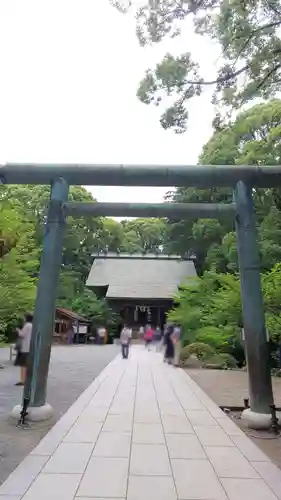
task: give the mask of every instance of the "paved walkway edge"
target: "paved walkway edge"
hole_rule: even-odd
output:
[[[203,391],[183,370],[174,368],[163,363],[160,354],[146,351],[143,347],[133,347],[129,360],[124,360],[118,355],[102,372],[26,458],[0,487],[0,500],[99,500],[104,499],[157,500],[281,500],[281,471],[270,460]]]

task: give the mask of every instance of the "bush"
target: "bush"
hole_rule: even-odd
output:
[[[7,342],[7,338],[2,334],[0,334],[0,347],[5,346]]]
[[[222,360],[219,354],[215,354],[215,355],[206,359],[203,365],[204,368],[211,369],[225,369],[225,362],[223,358]]]
[[[182,364],[185,368],[192,369],[196,369],[204,367],[202,361],[197,358],[195,355],[191,356],[185,360],[183,361],[182,359]]]
[[[230,342],[231,337],[233,336],[233,332],[230,332],[227,327],[216,327],[211,325],[209,326],[204,326],[198,329],[196,335],[196,341],[198,342],[207,344],[217,351],[224,351],[228,346]]]
[[[197,342],[188,345],[183,348],[181,352],[181,358],[183,361],[187,360],[190,356],[195,355],[199,360],[203,358],[208,359],[208,357],[210,357],[215,354],[215,352],[213,348],[207,344]]]
[[[237,364],[235,358],[229,354],[225,353],[220,353],[222,354],[216,354],[210,357],[205,358],[205,356],[203,359],[205,368],[222,369],[232,368],[236,368]]]
[[[224,360],[225,364],[227,368],[237,368],[237,362],[235,358],[231,355],[227,353],[220,353],[220,359]]]

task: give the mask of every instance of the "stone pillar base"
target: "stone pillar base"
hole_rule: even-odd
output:
[[[27,411],[28,413],[27,420],[34,422],[38,422],[43,421],[50,419],[53,415],[53,409],[51,405],[47,403],[42,406],[36,407],[28,407]],[[16,405],[13,409],[11,413],[11,417],[18,420],[20,417],[20,413],[22,409],[22,405]]]
[[[248,428],[256,430],[266,430],[270,428],[271,424],[271,415],[270,413],[266,414],[257,413],[253,411],[249,408],[247,408],[242,412],[241,419],[247,424]]]

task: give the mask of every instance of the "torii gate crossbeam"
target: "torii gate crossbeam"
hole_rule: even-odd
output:
[[[250,166],[220,165],[216,166],[162,165],[149,165],[71,164],[38,164],[26,163],[20,164],[11,163],[0,166],[0,184],[51,184],[55,179],[63,178],[70,185],[111,186],[158,186],[163,187],[178,186],[191,186],[201,188],[235,186],[237,182],[241,180],[254,187],[273,187],[281,183],[281,166]]]

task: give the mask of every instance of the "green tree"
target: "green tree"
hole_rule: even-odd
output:
[[[164,220],[160,219],[152,219],[140,218],[128,220],[123,220],[120,222],[110,218],[105,218],[101,221],[103,225],[99,235],[99,239],[97,243],[99,250],[105,249],[112,252],[126,252],[130,253],[153,252],[161,251],[165,238],[166,225]]]
[[[124,232],[122,224],[118,221],[114,219],[106,217],[102,219],[102,225],[97,242],[97,250],[101,251],[105,250],[111,252],[115,252],[119,251],[123,243],[124,239]]]
[[[241,305],[239,281],[236,276],[228,274],[220,274],[212,272],[205,272],[204,275],[196,280],[188,280],[181,288],[175,299],[175,307],[170,313],[169,318],[183,326],[183,338],[185,345],[196,341],[206,343],[218,349],[228,348],[229,345],[233,346],[237,339],[242,326]]]
[[[215,219],[203,219],[189,218],[184,220],[179,220],[169,219],[167,222],[165,249],[167,251],[195,257],[196,261],[197,272],[201,275],[206,268],[206,259],[209,249],[219,247],[223,236],[229,231],[233,229],[233,221],[227,218],[223,220],[219,221]],[[227,203],[232,201],[232,195],[231,190],[214,188],[210,189],[182,188],[178,188],[174,193],[170,194],[170,201],[186,203],[191,202],[195,203],[200,202],[218,203],[223,202]]]
[[[223,105],[227,109],[239,108],[254,97],[267,98],[276,94],[280,89],[280,76],[281,64],[280,60],[281,44],[280,36],[281,14],[281,0],[232,0],[205,0],[198,2],[194,0],[164,0],[160,1],[146,0],[145,4],[137,10],[137,35],[141,45],[158,43],[166,37],[176,37],[190,28],[190,24],[186,23],[187,17],[192,19],[195,31],[199,35],[207,36],[221,45],[221,54],[217,74],[207,80],[201,77],[199,63],[193,59],[192,53],[187,51],[177,56],[168,53],[154,69],[148,69],[138,89],[138,99],[147,104],[153,103],[158,106],[164,97],[173,102],[163,113],[160,121],[164,129],[171,127],[178,133],[185,132],[188,116],[187,104],[189,99],[195,96],[200,96],[205,87],[213,87],[213,101],[218,107],[218,111]],[[218,112],[213,124],[219,128],[222,123]]]
[[[71,309],[77,313],[85,317],[91,321],[92,326],[97,327],[105,325],[110,328],[115,327],[118,321],[118,316],[108,305],[106,300],[102,298],[99,298],[90,290],[85,289],[81,294],[77,295],[71,304]]]
[[[214,134],[204,147],[199,159],[200,164],[210,164],[215,165],[226,164],[278,164],[281,153],[278,137],[281,117],[281,100],[275,99],[266,104],[259,104],[238,115],[233,124]],[[220,272],[234,272],[238,270],[236,245],[233,220],[193,220],[177,221],[169,220],[168,225],[168,247],[181,253],[195,253],[198,269],[201,274],[207,267]],[[262,266],[263,270],[269,270],[280,258],[278,239],[278,231],[274,232],[279,226],[281,220],[279,216],[281,206],[279,188],[273,189],[255,189],[254,194],[254,202],[261,250]],[[170,196],[172,201],[191,202],[221,202],[228,203],[232,201],[232,189],[219,188],[213,189],[179,188]]]
[[[267,326],[271,339],[276,342],[281,343],[281,289],[281,265],[279,262],[271,271],[263,276],[263,288],[264,300],[266,315]]]
[[[36,292],[36,283],[22,268],[17,259],[17,255],[11,253],[0,260],[0,333],[5,333],[9,325],[15,327],[19,318],[21,318],[27,310],[31,310],[33,309]]]
[[[35,240],[34,228],[29,221],[25,221],[20,211],[5,199],[1,199],[3,191],[0,194],[0,199],[1,203],[0,208],[0,270],[0,334],[5,333],[9,325],[15,326],[19,317],[23,315],[26,310],[33,308],[36,290],[35,281],[32,275],[37,266],[38,253]]]
[[[5,331],[8,326],[12,324],[22,316],[27,309],[33,309],[36,290],[36,282],[39,274],[40,256],[42,251],[47,209],[50,195],[50,188],[46,186],[22,186],[1,186],[0,197],[0,209],[1,213],[0,222],[0,279],[1,321],[0,330]],[[79,294],[83,294],[86,279],[92,263],[91,254],[95,247],[96,241],[100,240],[103,226],[101,219],[89,217],[68,217],[63,246],[62,265],[57,300],[58,305],[71,308],[73,301]],[[94,201],[90,193],[80,186],[70,188],[69,199],[77,202]]]
[[[169,314],[169,319],[181,325],[183,329],[183,338],[184,346],[196,342],[208,344],[218,352],[224,352],[234,355],[241,364],[244,358],[243,349],[241,343],[241,331],[243,326],[242,311],[239,276],[237,274],[217,273],[213,271],[206,271],[202,277],[195,280],[188,280],[181,288],[175,298],[175,305]],[[273,348],[281,342],[281,263],[278,263],[269,271],[262,275],[262,286],[267,327]]]
[[[136,250],[149,253],[161,252],[164,244],[166,229],[166,225],[164,219],[154,219],[139,218],[131,220],[124,220],[122,223],[124,230],[124,249],[126,245],[136,245]]]

